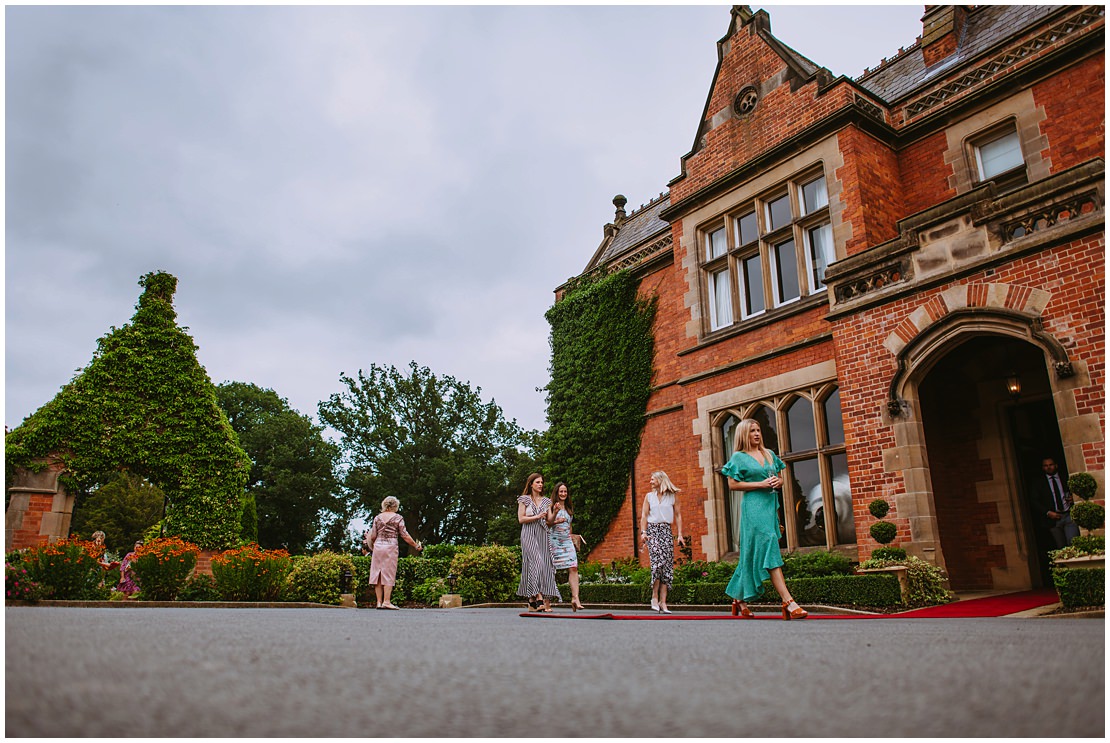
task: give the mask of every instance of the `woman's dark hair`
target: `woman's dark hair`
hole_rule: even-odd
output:
[[[531,491],[533,482],[538,478],[542,478],[542,474],[535,472],[528,476],[522,495],[531,495]]]
[[[561,487],[567,487],[567,496],[565,500],[565,509],[569,514],[573,515],[573,507],[569,487],[563,482],[556,483],[557,484],[552,492],[551,500],[553,509],[556,502],[558,502],[558,492]]]

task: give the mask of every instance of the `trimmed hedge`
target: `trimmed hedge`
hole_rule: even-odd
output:
[[[878,574],[874,575],[837,575],[821,577],[788,579],[787,584],[791,593],[799,603],[877,607],[899,606],[902,602],[898,580],[893,575]],[[649,603],[651,596],[651,586],[627,584],[582,584],[580,588],[580,600],[590,603]],[[668,604],[684,604],[707,605],[728,604],[732,601],[725,593],[726,583],[676,583],[668,593]],[[778,603],[780,599],[769,581],[764,581],[764,593],[756,602]]]
[[[1065,608],[1070,608],[1094,606],[1104,606],[1105,600],[1105,569],[1090,569],[1052,568],[1053,581],[1062,603]]]

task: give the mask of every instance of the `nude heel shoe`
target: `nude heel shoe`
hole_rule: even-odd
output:
[[[783,620],[800,619],[808,618],[808,612],[799,606],[793,610],[787,609],[792,602],[796,605],[795,601],[788,602],[784,601],[782,606]]]

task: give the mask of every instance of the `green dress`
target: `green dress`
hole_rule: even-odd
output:
[[[762,584],[769,576],[769,570],[783,565],[779,544],[780,534],[778,514],[779,493],[773,489],[743,490],[739,544],[739,560],[735,571],[725,590],[726,594],[735,599],[749,601],[757,598],[763,594]],[[728,463],[720,471],[732,479],[743,482],[759,482],[786,469],[784,464],[772,451],[769,463],[762,465],[750,455],[741,451],[733,454]]]

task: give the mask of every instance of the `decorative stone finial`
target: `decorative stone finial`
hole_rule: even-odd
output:
[[[625,219],[626,213],[624,210],[627,200],[625,196],[618,194],[613,199],[613,203],[616,207],[616,221],[619,222]]]

